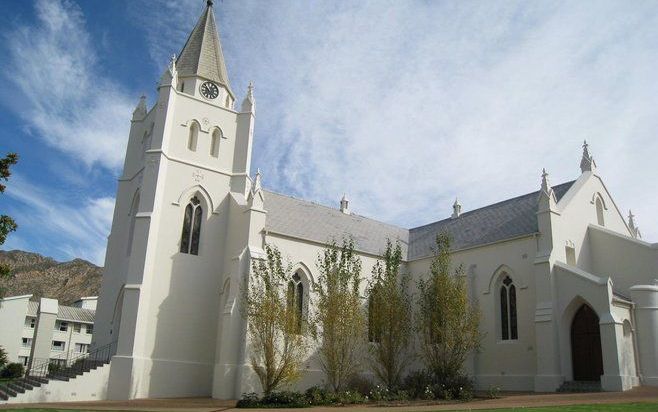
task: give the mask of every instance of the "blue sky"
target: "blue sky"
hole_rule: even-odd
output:
[[[267,188],[335,206],[346,192],[354,212],[408,227],[449,217],[453,200],[458,195],[465,211],[538,189],[543,166],[555,184],[578,177],[582,140],[587,139],[605,182],[621,210],[633,209],[646,240],[658,240],[658,166],[658,2],[448,1],[277,1],[223,0],[215,5],[233,91],[242,97],[250,80],[256,85],[257,113],[253,167],[262,169]],[[37,251],[63,261],[78,256],[102,264],[112,216],[117,177],[122,166],[130,114],[143,92],[153,101],[156,83],[171,54],[178,53],[204,6],[205,0],[27,1],[0,1],[0,77],[0,150],[18,152],[21,157],[4,196],[0,197],[0,210],[15,217],[20,227],[2,248]]]

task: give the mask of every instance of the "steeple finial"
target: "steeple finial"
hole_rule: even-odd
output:
[[[628,223],[630,231],[631,231],[632,237],[637,239],[641,239],[641,234],[639,228],[636,224],[634,220],[635,216],[633,215],[631,210],[629,210]]]
[[[590,154],[588,148],[589,146],[586,140],[585,140],[582,147],[583,151],[580,166],[582,172],[588,171],[592,171],[597,167],[593,158]]]
[[[133,112],[133,120],[141,120],[147,115],[146,96],[144,95],[143,94],[140,98],[138,103],[136,107]]]
[[[207,0],[207,2],[206,2],[208,7],[213,6],[213,0]]]
[[[541,178],[542,176],[541,189],[542,191],[548,194],[551,187],[549,183],[548,177],[549,175],[546,170],[547,169],[543,168]]]
[[[461,214],[461,210],[462,206],[459,201],[457,197],[453,205],[453,213],[451,216],[451,218],[458,218]]]

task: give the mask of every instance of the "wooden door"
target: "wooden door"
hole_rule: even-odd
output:
[[[599,318],[592,308],[587,305],[582,305],[577,312],[572,322],[571,329],[571,339],[573,374],[573,379],[577,381],[600,381],[600,378],[603,373],[603,366],[599,322]]]

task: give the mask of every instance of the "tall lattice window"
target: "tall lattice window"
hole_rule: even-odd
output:
[[[301,333],[302,329],[303,317],[304,291],[302,280],[299,274],[295,272],[288,284],[287,302],[288,310],[293,312],[295,316],[295,328],[297,333]]]
[[[514,340],[518,339],[517,319],[516,296],[516,289],[511,278],[506,275],[500,288],[500,304],[501,326],[501,336],[502,340]]]
[[[181,240],[180,252],[194,255],[198,255],[200,237],[200,233],[203,214],[199,199],[195,196],[190,201],[186,207],[185,212],[182,231]]]

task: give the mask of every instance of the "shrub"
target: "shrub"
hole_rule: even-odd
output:
[[[279,392],[272,392],[264,396],[260,401],[263,406],[274,407],[304,407],[309,405],[304,395],[297,392],[287,391],[281,391]]]
[[[24,368],[22,364],[18,363],[8,363],[5,367],[0,373],[0,378],[6,379],[10,379],[21,378],[24,374]]]
[[[350,391],[355,391],[359,393],[364,396],[368,396],[374,387],[373,382],[365,376],[360,374],[356,374],[351,377],[347,384],[347,386]]]
[[[256,393],[249,393],[243,394],[241,399],[237,402],[236,407],[241,408],[256,408],[260,406],[260,399]]]
[[[491,385],[488,390],[488,397],[491,399],[496,399],[500,397],[500,392],[501,390],[499,386]]]
[[[472,380],[468,377],[460,374],[455,376],[443,378],[439,383],[440,388],[437,392],[435,389],[435,394],[439,394],[441,398],[448,400],[452,399],[463,400],[469,400],[473,398],[474,384]]]
[[[432,388],[434,383],[431,374],[426,371],[413,371],[406,376],[402,386],[404,390],[406,390],[410,397],[416,399],[431,399],[435,398]]]

